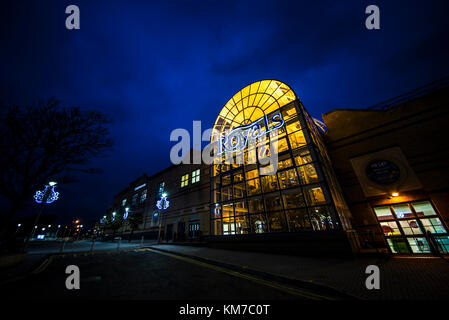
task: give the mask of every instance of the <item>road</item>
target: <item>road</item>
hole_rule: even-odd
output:
[[[60,252],[61,248],[62,242],[52,241],[33,241],[29,243],[27,250],[29,254],[38,254],[40,255],[52,253],[56,253]],[[87,252],[91,250],[92,244],[92,240],[79,240],[81,241],[66,242],[64,245],[64,252]],[[117,239],[115,242],[106,242],[96,241],[94,245],[94,251],[104,251],[117,249],[118,245]],[[120,244],[120,249],[138,248],[142,245],[140,241],[134,241],[130,242],[123,240]],[[150,241],[147,241],[143,244],[147,245],[155,243],[155,239]]]
[[[101,252],[93,254],[69,254],[54,256],[48,266],[40,273],[0,286],[0,292],[7,294],[9,298],[16,299],[156,299],[173,300],[171,299],[194,300],[198,299],[215,300],[230,299],[234,300],[307,299],[319,299],[324,298],[321,294],[265,280],[188,258],[177,256],[147,248],[131,250],[120,252]],[[68,265],[77,265],[80,270],[80,290],[68,290],[65,286],[66,277],[65,270]]]

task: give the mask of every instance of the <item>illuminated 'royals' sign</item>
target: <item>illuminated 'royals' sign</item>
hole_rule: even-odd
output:
[[[281,127],[284,125],[284,120],[282,119],[281,112],[273,115],[270,119],[265,115],[257,120],[249,124],[240,126],[235,128],[229,132],[224,136],[220,138],[221,144],[219,141],[218,146],[217,155],[220,155],[225,152],[231,152],[240,151],[244,149],[248,144],[254,141],[265,134]]]

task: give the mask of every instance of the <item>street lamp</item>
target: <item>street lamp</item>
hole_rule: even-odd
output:
[[[40,190],[36,191],[35,195],[33,196],[36,202],[37,203],[41,204],[39,211],[33,224],[33,226],[37,226],[38,222],[44,206],[44,204],[50,204],[57,200],[59,196],[59,192],[56,192],[55,189],[57,182],[53,181],[49,181],[47,185],[45,185],[44,190]],[[32,228],[31,234],[30,235],[27,239],[24,245],[24,251],[27,246],[30,239],[34,234],[34,232],[36,228]]]

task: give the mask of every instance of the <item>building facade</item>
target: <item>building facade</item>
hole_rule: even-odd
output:
[[[448,223],[449,215],[448,151],[444,124],[449,120],[447,111],[449,87],[447,81],[415,91],[381,106],[367,109],[337,109],[323,115],[324,123],[311,117],[293,90],[283,82],[275,80],[263,80],[248,85],[231,97],[218,114],[211,137],[213,164],[174,165],[150,177],[143,175],[116,196],[103,224],[107,233],[126,235],[181,242],[200,240],[208,245],[253,250],[290,251],[305,253],[338,252],[388,252],[392,254],[433,254],[448,253],[449,247]],[[113,215],[126,218],[117,230],[110,229]],[[142,218],[136,229],[128,218],[134,214]]]

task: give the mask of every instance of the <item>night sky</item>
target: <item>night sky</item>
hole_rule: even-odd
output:
[[[28,104],[40,98],[57,97],[63,105],[102,110],[114,119],[111,130],[115,144],[108,157],[93,160],[89,166],[102,168],[104,173],[95,175],[77,174],[78,182],[59,186],[61,197],[49,211],[58,214],[61,224],[79,216],[86,222],[102,216],[116,194],[142,173],[153,174],[169,166],[170,132],[177,127],[192,130],[192,120],[202,120],[204,130],[212,126],[223,105],[240,89],[257,80],[274,78],[283,81],[294,89],[310,113],[316,118],[333,109],[367,107],[442,77],[449,74],[449,18],[449,1],[348,1],[166,1],[39,1],[2,1],[0,13],[1,36],[0,59],[0,100],[7,103]],[[81,15],[81,30],[65,29],[65,7],[71,4],[79,5]],[[374,3],[380,7],[381,30],[365,29],[365,7]]]

